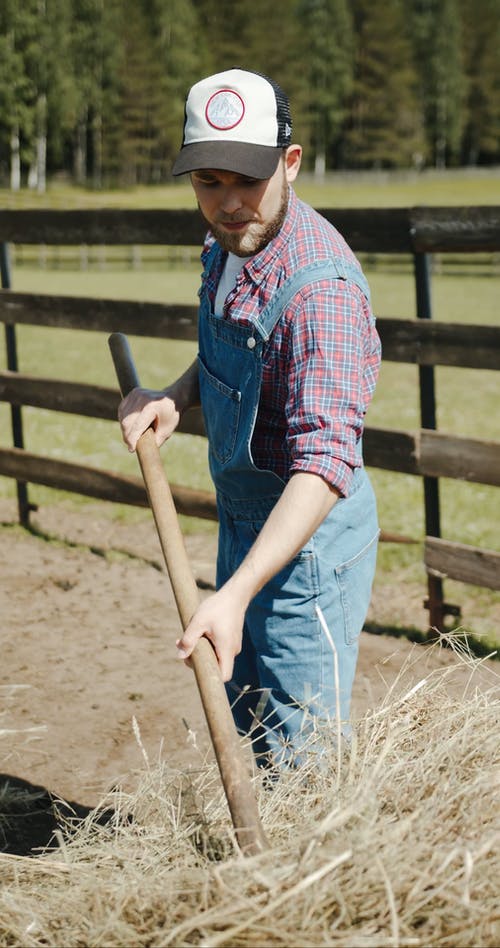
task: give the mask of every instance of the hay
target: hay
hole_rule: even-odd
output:
[[[357,723],[351,745],[343,750],[339,774],[336,750],[322,772],[312,768],[284,776],[272,791],[255,779],[261,816],[272,845],[270,852],[244,860],[236,850],[224,798],[215,766],[201,764],[198,772],[178,773],[160,759],[151,764],[146,753],[133,795],[117,789],[102,805],[116,810],[112,822],[102,827],[90,815],[75,836],[59,835],[59,849],[35,859],[0,856],[0,946],[206,946],[279,946],[363,948],[497,946],[500,942],[500,910],[498,896],[500,826],[498,729],[500,713],[498,677],[491,672],[491,686],[477,690],[474,677],[481,663],[458,651],[456,660],[470,668],[470,683],[461,697],[452,696],[449,685],[454,666],[424,674],[415,686],[415,668],[425,664],[422,648],[417,646],[406,672],[388,692],[384,703]]]

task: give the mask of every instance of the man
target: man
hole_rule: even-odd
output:
[[[119,414],[125,442],[134,451],[139,435],[152,424],[159,446],[172,434],[185,410],[201,401],[208,436],[210,469],[216,487],[219,519],[217,593],[203,601],[177,644],[180,658],[187,659],[203,634],[213,643],[240,733],[250,733],[258,764],[294,765],[316,724],[348,719],[360,630],[366,616],[375,566],[378,529],[375,499],[362,462],[361,441],[364,417],[374,389],[380,361],[380,346],[369,301],[369,290],[356,258],[338,232],[311,208],[298,200],[291,186],[300,168],[302,147],[291,143],[291,120],[287,96],[270,78],[234,68],[194,84],[187,97],[183,143],[172,173],[190,174],[199,207],[209,227],[202,258],[204,269],[200,294],[198,359],[177,381],[158,392],[136,388],[122,403]]]

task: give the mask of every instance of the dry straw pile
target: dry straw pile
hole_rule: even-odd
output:
[[[59,838],[59,850],[32,859],[0,855],[0,946],[232,946],[343,946],[351,948],[382,946],[499,946],[500,938],[499,688],[496,674],[491,673],[491,687],[475,690],[477,661],[457,653],[457,661],[470,665],[470,682],[461,698],[452,697],[448,685],[451,669],[438,669],[408,689],[404,673],[381,705],[358,722],[352,743],[340,753],[334,752],[326,770],[289,774],[272,791],[256,783],[262,821],[271,843],[270,852],[246,860],[235,850],[225,801],[214,765],[203,764],[197,773],[179,774],[160,761],[146,762],[133,795],[118,790],[102,804],[115,807],[115,819],[105,828],[89,818],[72,839]],[[412,682],[423,651],[417,647],[413,654]]]

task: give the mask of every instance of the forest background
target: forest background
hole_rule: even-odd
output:
[[[236,64],[272,75],[291,95],[295,139],[304,145],[305,158],[297,195],[316,207],[500,204],[500,0],[277,0],[273,3],[214,0],[0,0],[0,207],[195,207],[190,183],[172,179],[170,169],[180,144],[186,90],[204,74]],[[13,244],[8,248],[15,291],[193,304],[199,281],[199,247],[54,247]],[[425,534],[420,477],[372,470],[384,530],[420,541],[410,544],[383,544],[378,560],[382,578],[395,577],[390,594],[382,582],[376,621],[408,625],[408,602],[419,605],[410,622],[423,628],[427,618],[421,607],[423,575],[421,540]],[[104,422],[26,407],[22,414],[27,447],[32,451],[137,476],[136,460],[123,449],[118,426]],[[433,317],[449,321],[498,325],[498,255],[432,255]],[[22,371],[36,375],[50,366],[51,376],[105,386],[115,383],[108,348],[100,334],[71,332],[71,344],[57,328],[18,326]],[[497,373],[436,367],[440,430],[465,436],[497,439],[487,406],[498,402]],[[497,549],[500,494],[494,487],[444,479],[440,482],[443,536],[450,540]],[[384,361],[369,424],[413,431],[421,426],[415,366]],[[372,254],[364,256],[377,316],[413,318],[415,297],[411,256],[388,260]],[[464,627],[498,642],[499,593],[447,582],[447,596],[462,607]],[[196,354],[182,340],[160,352],[157,340],[136,339],[134,351],[144,384],[159,388]],[[194,437],[181,434],[167,461],[171,480],[194,488],[211,489],[205,450]],[[57,495],[42,486],[30,484],[30,500],[46,508]],[[14,497],[15,482],[0,477],[0,499]],[[9,432],[8,405],[0,405],[0,431]],[[401,614],[397,614],[397,588],[401,588]],[[8,367],[1,351],[0,369]],[[202,530],[197,520],[188,529]]]
[[[239,2],[232,0],[2,0],[0,7],[0,184],[16,191],[26,187],[43,193],[48,177],[63,176],[78,184],[97,188],[166,183],[179,146],[185,95],[190,85],[204,75],[237,65],[269,74],[285,88],[293,103],[294,139],[305,145],[306,167],[319,181],[329,169],[390,169],[492,165],[500,163],[500,0],[286,0]]]

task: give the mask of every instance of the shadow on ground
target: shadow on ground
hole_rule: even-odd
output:
[[[21,856],[35,856],[47,849],[58,849],[58,833],[62,833],[65,838],[74,833],[85,819],[92,813],[94,822],[100,825],[106,825],[110,823],[115,812],[110,809],[98,812],[89,807],[75,802],[62,799],[45,788],[18,777],[0,773],[0,852]]]

